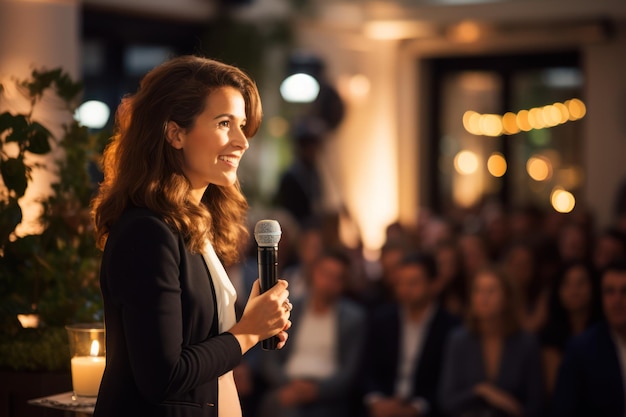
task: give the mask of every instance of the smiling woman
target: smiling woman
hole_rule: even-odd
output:
[[[164,63],[145,76],[137,93],[124,99],[117,112],[115,136],[104,154],[104,181],[93,203],[93,213],[99,245],[104,250],[100,279],[105,311],[107,366],[103,376],[94,416],[240,416],[241,412],[232,370],[258,341],[277,335],[280,349],[285,343],[290,322],[285,280],[261,295],[256,283],[240,321],[236,323],[234,307],[236,294],[222,264],[236,261],[241,241],[247,236],[244,225],[247,203],[240,190],[237,174],[239,161],[248,147],[248,140],[258,129],[262,114],[258,90],[253,81],[237,68],[204,58],[183,56]]]
[[[248,147],[248,140],[244,132],[246,121],[245,103],[242,95],[237,89],[230,87],[222,87],[217,89],[207,97],[205,109],[199,114],[195,123],[190,129],[183,129],[174,121],[166,122],[166,139],[173,148],[182,151],[184,162],[182,169],[191,186],[191,192],[195,202],[199,203],[208,185],[229,186],[236,182],[236,172],[239,161]]]

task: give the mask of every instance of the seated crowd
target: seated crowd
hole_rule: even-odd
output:
[[[257,347],[247,355],[235,374],[245,416],[389,417],[436,416],[462,417],[513,416],[535,417],[625,416],[626,406],[626,230],[617,226],[596,233],[590,216],[560,215],[532,210],[501,211],[485,210],[449,220],[425,214],[415,229],[393,224],[387,230],[387,240],[376,263],[361,258],[362,249],[342,247],[336,234],[322,222],[308,222],[281,243],[281,276],[289,281],[293,305],[291,334],[285,349],[266,352]],[[256,277],[256,251],[232,275],[243,295]]]

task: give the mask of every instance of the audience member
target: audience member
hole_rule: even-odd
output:
[[[315,262],[323,251],[324,245],[321,227],[317,222],[309,221],[303,225],[298,234],[295,251],[296,255],[296,259],[294,263],[286,268],[282,278],[289,282],[290,296],[293,300],[304,296],[308,290],[311,270]]]
[[[570,338],[583,332],[591,325],[600,319],[601,313],[599,288],[595,275],[595,271],[590,264],[582,262],[574,262],[565,266],[555,279],[550,296],[548,321],[541,332],[542,352],[544,367],[544,375],[547,393],[551,394],[553,390],[557,372],[566,345]]]
[[[274,200],[274,204],[285,209],[301,224],[317,216],[322,211],[323,199],[323,184],[317,164],[317,159],[324,142],[325,128],[321,121],[314,118],[306,118],[295,125],[293,134],[295,155],[293,162],[281,176]]]
[[[370,312],[380,306],[388,303],[394,301],[394,276],[392,272],[399,263],[404,257],[410,251],[412,247],[405,239],[395,239],[389,241],[382,247],[379,261],[380,269],[378,276],[374,278],[369,287],[364,290],[361,296],[362,301]]]
[[[484,234],[488,254],[490,259],[495,260],[502,259],[511,239],[510,222],[507,214],[499,203],[490,202],[483,209]]]
[[[466,279],[463,273],[462,268],[461,254],[457,245],[454,241],[449,240],[440,243],[435,249],[434,254],[436,265],[437,276],[433,285],[435,294],[442,308],[443,308],[451,314],[458,317],[462,317],[464,313],[466,305],[467,291]]]
[[[596,239],[592,254],[593,264],[597,270],[602,270],[611,263],[626,256],[626,233],[623,232],[616,228],[608,228],[603,230]]]
[[[568,346],[558,375],[553,397],[551,417],[586,417],[590,416],[621,417],[625,416],[626,358],[626,263],[621,261],[606,267],[601,278],[602,305],[605,318],[571,341]]]
[[[578,224],[570,222],[564,225],[559,232],[557,243],[560,258],[563,263],[575,261],[586,261],[589,257],[589,237],[584,227]]]
[[[262,370],[270,389],[263,401],[259,415],[263,417],[294,416],[344,417],[351,414],[356,393],[354,389],[364,346],[366,314],[361,307],[343,296],[350,269],[349,259],[343,251],[327,250],[313,264],[308,295],[293,302],[291,320],[293,324],[289,342],[282,351],[263,352]]]
[[[471,282],[471,293],[466,325],[452,333],[448,341],[440,384],[439,399],[442,410],[449,416],[518,416],[533,417],[541,415],[543,402],[540,349],[534,336],[521,330],[515,303],[514,287],[506,276],[497,270],[485,269],[478,273]]]
[[[520,324],[522,328],[530,332],[535,333],[539,331],[545,323],[548,313],[548,300],[549,290],[544,284],[538,275],[537,264],[534,250],[532,246],[524,242],[515,242],[507,251],[503,259],[504,271],[511,280],[518,298],[518,304]]]
[[[510,238],[513,240],[525,240],[533,242],[539,237],[536,235],[542,231],[542,223],[544,220],[542,211],[535,206],[531,205],[525,205],[513,208],[509,216],[509,224]]]
[[[458,322],[435,302],[434,281],[436,276],[434,259],[426,255],[412,255],[403,259],[393,271],[395,302],[378,308],[375,312],[371,321],[364,365],[366,374],[364,398],[369,415],[373,417],[414,416],[439,416],[436,398],[436,388],[440,373],[444,343],[451,328]]]
[[[475,276],[478,272],[490,264],[489,254],[487,248],[485,240],[481,234],[477,232],[467,233],[460,236],[458,240],[458,244],[461,252],[462,262],[462,269],[466,276],[466,280],[468,280]]]

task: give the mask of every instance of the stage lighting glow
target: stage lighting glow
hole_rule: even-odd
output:
[[[94,129],[102,129],[106,124],[110,115],[110,109],[105,103],[95,100],[89,100],[79,106],[75,113],[74,118],[83,126]]]
[[[280,90],[281,95],[286,102],[299,103],[309,103],[314,101],[317,97],[320,90],[320,86],[317,80],[309,74],[301,73],[297,73],[288,77],[281,83]]]

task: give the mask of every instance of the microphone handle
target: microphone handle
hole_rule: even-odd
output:
[[[277,254],[277,247],[266,247],[258,246],[258,264],[260,283],[260,290],[262,294],[274,286],[277,282],[277,269],[278,265]],[[263,350],[276,350],[279,339],[276,335],[261,342]]]

